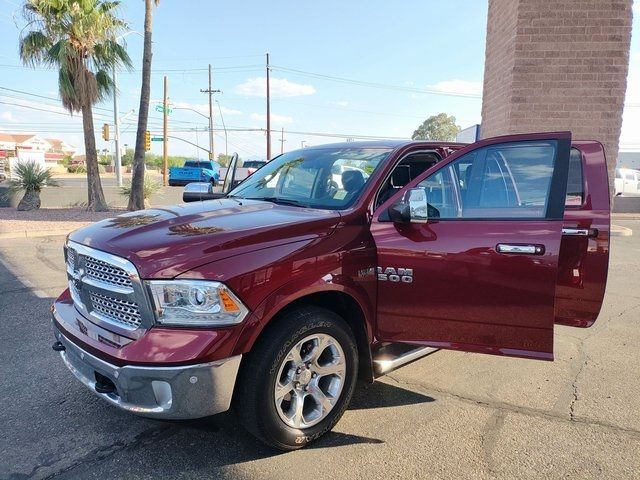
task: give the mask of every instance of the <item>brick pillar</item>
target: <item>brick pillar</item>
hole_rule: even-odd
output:
[[[632,0],[489,0],[482,112],[482,137],[489,137],[503,134],[561,130],[571,130],[575,139],[594,139],[603,143],[606,150],[611,183],[617,157],[628,69],[632,16]]]

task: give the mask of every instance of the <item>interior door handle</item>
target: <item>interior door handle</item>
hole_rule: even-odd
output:
[[[496,250],[498,253],[513,254],[541,255],[544,254],[545,249],[543,245],[531,244],[513,244],[501,243],[496,245]]]

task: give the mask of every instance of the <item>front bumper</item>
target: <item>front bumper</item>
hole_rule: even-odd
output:
[[[65,364],[77,379],[97,395],[111,404],[124,410],[147,417],[171,419],[190,419],[208,416],[228,410],[231,402],[235,382],[241,359],[241,355],[203,364],[169,367],[156,367],[127,365],[121,367],[111,364],[92,355],[72,342],[54,325],[55,337],[65,348],[60,353]],[[115,385],[115,391],[110,393],[99,393],[96,389],[99,376],[105,377]]]

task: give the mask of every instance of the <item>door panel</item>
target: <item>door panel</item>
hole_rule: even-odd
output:
[[[554,306],[569,155],[570,133],[563,132],[555,134],[522,135],[481,141],[458,152],[428,171],[377,210],[371,229],[377,248],[379,273],[378,288],[378,336],[381,341],[403,342],[470,351],[549,360],[553,359]],[[424,188],[428,203],[429,219],[427,223],[395,223],[387,220],[384,211],[415,185]]]
[[[602,304],[606,285],[609,257],[610,225],[610,205],[609,188],[604,151],[602,145],[597,142],[575,142],[572,151],[572,162],[581,162],[583,175],[579,178],[583,191],[573,197],[580,198],[580,202],[572,202],[569,196],[564,216],[564,231],[560,249],[559,270],[556,294],[556,316],[555,323],[578,327],[589,327],[595,322]],[[569,188],[572,184],[572,169],[569,171]]]
[[[412,269],[412,283],[378,281],[378,336],[385,341],[415,343],[444,348],[546,359],[552,359],[554,302],[558,255],[560,244],[561,221],[540,221],[518,222],[516,230],[510,221],[443,221],[420,224],[398,224],[386,222],[376,224],[374,232],[378,254],[378,265],[384,272],[387,267]],[[497,243],[530,244],[544,245],[544,255],[501,254],[496,251]]]

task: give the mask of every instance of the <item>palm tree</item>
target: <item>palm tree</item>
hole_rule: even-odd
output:
[[[153,6],[157,6],[161,0],[145,0],[144,40],[143,55],[142,81],[140,101],[138,122],[134,157],[132,170],[133,170],[130,195],[128,205],[128,210],[137,210],[145,208],[144,203],[144,181],[145,169],[144,165],[145,155],[145,134],[147,130],[148,116],[150,100],[151,78],[152,44]]]
[[[22,62],[30,66],[43,65],[58,69],[58,87],[63,106],[72,114],[76,112],[82,112],[88,183],[88,209],[96,211],[108,210],[99,175],[92,109],[93,105],[109,97],[113,89],[112,81],[108,72],[116,65],[130,67],[131,63],[125,48],[117,43],[116,38],[127,26],[115,13],[120,2],[105,0],[25,0],[24,14],[27,21],[26,32],[20,38],[19,50]]]

